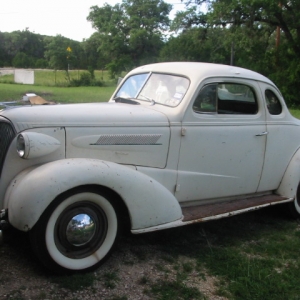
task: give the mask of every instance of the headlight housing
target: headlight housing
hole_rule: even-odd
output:
[[[29,159],[36,158],[52,153],[60,147],[60,142],[56,139],[51,136],[45,134],[33,132],[26,132],[20,134],[17,136],[16,145],[17,152],[20,157],[24,159]]]
[[[25,143],[24,135],[20,134],[17,137],[16,146],[18,155],[23,158],[25,155],[25,149],[28,149],[28,145],[26,148]]]

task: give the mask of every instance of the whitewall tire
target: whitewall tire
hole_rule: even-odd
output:
[[[42,216],[39,221],[30,233],[31,242],[35,251],[39,258],[47,267],[55,271],[88,271],[97,268],[110,253],[115,243],[118,233],[118,220],[116,211],[107,194],[94,191],[83,190],[70,192],[50,206]]]

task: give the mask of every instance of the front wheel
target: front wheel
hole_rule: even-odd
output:
[[[89,271],[98,267],[108,255],[111,251],[116,240],[118,232],[118,221],[116,212],[108,194],[94,191],[78,191],[67,194],[53,203],[49,207],[41,217],[39,221],[30,232],[30,239],[36,254],[43,263],[50,269],[57,272],[80,271]]]

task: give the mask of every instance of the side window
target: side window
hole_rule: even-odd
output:
[[[258,107],[255,94],[253,89],[248,86],[243,84],[229,83],[220,83],[216,84],[211,84],[204,86],[202,90],[199,93],[194,103],[193,108],[195,112],[200,113],[205,113],[212,112],[220,114],[256,114],[258,111]]]
[[[281,114],[282,110],[282,107],[280,102],[278,98],[275,94],[275,93],[270,90],[266,90],[265,93],[265,97],[267,105],[268,110],[271,115],[277,115]]]
[[[200,113],[216,113],[217,103],[217,96],[216,92],[217,88],[217,84],[210,84],[205,86],[204,86],[199,93],[194,103],[193,108],[194,111]]]
[[[253,89],[247,85],[230,83],[223,84],[218,84],[218,114],[256,114],[258,111],[258,107],[255,95]]]

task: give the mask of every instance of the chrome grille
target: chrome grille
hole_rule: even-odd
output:
[[[1,176],[2,170],[4,163],[5,157],[8,150],[10,144],[14,138],[15,137],[15,133],[13,128],[10,123],[6,122],[0,122],[0,178]]]

